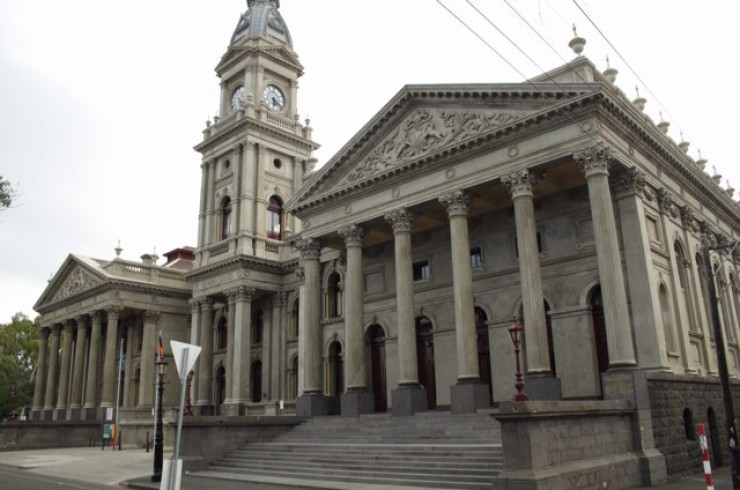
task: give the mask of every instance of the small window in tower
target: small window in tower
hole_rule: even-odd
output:
[[[430,275],[430,268],[428,259],[423,261],[415,262],[413,265],[413,277],[414,281],[418,281],[422,280],[429,279]]]
[[[282,167],[282,163],[280,159],[278,158],[276,158],[273,160],[273,164],[274,168],[279,169]]]
[[[223,164],[224,173],[230,169],[230,160],[225,160]]]
[[[278,196],[272,196],[268,202],[267,213],[267,228],[266,233],[268,238],[277,240],[281,240],[282,234],[282,221],[283,213],[282,202]]]
[[[232,209],[231,204],[231,200],[228,196],[223,199],[221,207],[221,240],[228,238],[232,232],[232,215],[231,217]]]

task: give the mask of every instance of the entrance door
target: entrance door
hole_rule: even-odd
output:
[[[375,412],[386,412],[387,406],[385,352],[385,335],[383,329],[378,325],[372,325],[368,332],[371,354],[371,369],[372,387],[374,398]]]
[[[256,361],[252,364],[251,373],[251,402],[257,403],[262,401],[262,365],[261,361]]]
[[[434,353],[434,344],[431,321],[426,317],[422,316],[416,318],[417,355],[419,382],[427,391],[429,409],[436,409],[436,383]]]
[[[488,327],[486,324],[487,317],[484,311],[480,308],[475,307],[475,315],[477,339],[477,346],[479,370],[481,381],[489,386],[489,405],[493,405],[493,392],[491,374],[491,370],[490,349]]]

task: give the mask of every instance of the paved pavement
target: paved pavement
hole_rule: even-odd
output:
[[[15,451],[0,452],[0,465],[26,470],[36,474],[104,485],[152,490],[159,489],[159,484],[150,482],[153,468],[153,453],[137,448],[125,448],[121,451],[102,450],[98,448],[65,448],[57,449]],[[282,490],[295,489],[300,482],[305,485],[305,481],[269,479],[256,483],[219,479],[216,473],[209,478],[193,475],[184,475],[181,490]],[[704,476],[701,472],[654,488],[662,490],[706,490]],[[713,477],[715,490],[728,490],[732,489],[729,466],[715,471]],[[355,485],[345,490],[395,489],[400,490],[401,487]],[[344,490],[343,484],[320,487]],[[172,453],[165,449],[165,459]],[[4,487],[0,478],[0,488]]]

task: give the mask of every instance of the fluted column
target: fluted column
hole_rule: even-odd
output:
[[[392,225],[394,236],[394,245],[396,288],[399,376],[399,384],[392,394],[392,414],[397,415],[411,415],[417,411],[425,411],[428,407],[426,396],[426,390],[419,386],[416,342],[413,279],[412,246],[411,241],[412,219],[411,213],[405,208],[399,208],[386,214],[385,219]]]
[[[341,398],[341,413],[345,416],[357,416],[362,413],[372,413],[374,409],[374,400],[367,388],[364,335],[364,286],[362,248],[362,241],[365,231],[359,226],[353,224],[338,231],[345,241],[347,258],[347,266],[345,282],[345,323],[346,347],[345,364],[347,380],[346,391]]]
[[[139,407],[148,408],[154,406],[155,388],[155,363],[157,355],[157,324],[161,315],[159,311],[145,311],[142,335],[142,349],[140,366]]]
[[[85,317],[79,316],[76,321],[77,325],[77,331],[75,347],[75,351],[74,366],[72,374],[72,394],[70,408],[76,409],[82,407],[82,391],[84,375],[85,346],[87,341],[88,327]]]
[[[597,145],[573,156],[581,164],[588,185],[601,289],[603,298],[610,368],[622,366],[634,366],[636,362],[627,306],[627,301],[616,226],[609,182],[609,165],[612,159],[610,150],[602,145]]]
[[[116,359],[116,353],[118,337],[118,325],[121,309],[115,306],[106,308],[107,318],[106,341],[104,355],[103,386],[100,407],[114,407],[116,381],[117,383],[116,368],[117,364]]]
[[[61,360],[59,385],[56,409],[66,409],[68,406],[68,402],[70,378],[70,363],[72,359],[72,339],[74,332],[74,320],[67,320],[64,327],[64,335],[61,353]]]
[[[225,368],[226,378],[225,397],[224,404],[230,404],[233,402],[233,397],[235,361],[235,354],[236,314],[235,310],[236,296],[236,290],[228,292],[227,332],[227,347]]]
[[[478,360],[477,335],[475,323],[475,307],[473,294],[468,225],[468,207],[472,201],[471,195],[462,190],[456,190],[440,197],[439,201],[446,209],[450,223],[451,256],[452,262],[455,326],[456,336],[458,376],[456,385],[451,387],[451,406],[453,413],[473,413],[478,409],[489,405],[488,386],[481,382]]]
[[[213,341],[212,337],[213,321],[213,302],[211,298],[204,298],[200,304],[201,315],[200,336],[200,342],[201,352],[199,360],[198,377],[198,395],[196,405],[203,407],[200,414],[205,415],[209,414],[210,406],[212,405],[211,386],[212,358]]]
[[[300,298],[300,315],[302,322],[302,327],[299,332],[299,376],[302,376],[303,386],[303,391],[296,401],[297,405],[296,409],[299,416],[310,416],[325,415],[327,411],[326,399],[322,394],[321,376],[320,317],[319,313],[320,287],[319,269],[320,245],[316,240],[306,238],[298,240],[296,246],[300,252],[300,265],[303,271],[304,277],[303,293]]]
[[[55,399],[57,383],[57,373],[59,365],[59,349],[61,329],[61,325],[57,324],[51,327],[51,343],[49,364],[47,374],[47,380],[45,389],[45,410],[51,410],[55,408],[56,399]]]
[[[271,400],[278,400],[283,399],[281,388],[285,363],[285,339],[284,317],[285,307],[287,303],[287,297],[286,293],[281,291],[274,294],[272,301],[272,314],[270,328],[271,341],[273,348],[273,352],[269,369],[270,377],[270,390],[268,394]]]
[[[126,338],[125,361],[124,369],[125,371],[125,387],[122,394],[122,406],[129,408],[134,407],[135,391],[137,388],[134,382],[133,362],[134,340],[137,326],[135,322],[129,322],[127,326]]]
[[[233,303],[230,295],[229,330],[231,336],[231,325],[233,321],[233,337],[229,337],[229,347],[233,346],[233,365],[231,370],[227,369],[227,373],[231,373],[231,379],[227,386],[231,385],[231,392],[232,402],[242,404],[249,401],[248,381],[251,356],[251,333],[252,299],[255,292],[254,288],[239,287],[233,293]]]
[[[44,408],[43,394],[46,378],[46,370],[48,350],[48,342],[51,328],[45,327],[40,329],[39,352],[38,363],[36,373],[36,377],[34,389],[33,406],[33,411],[38,411]]]
[[[103,314],[101,311],[95,311],[92,315],[92,324],[87,371],[87,379],[84,408],[97,408],[98,369],[101,339],[101,334]]]

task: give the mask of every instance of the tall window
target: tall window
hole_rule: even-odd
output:
[[[293,303],[291,311],[289,327],[289,332],[288,339],[294,339],[298,337],[299,329],[299,301],[297,298]]]
[[[262,343],[263,339],[263,313],[261,309],[257,309],[254,313],[252,317],[251,336],[251,341],[252,345],[258,345]]]
[[[269,200],[267,210],[267,237],[276,240],[280,240],[282,236],[282,227],[283,205],[281,199],[276,196],[272,196]]]
[[[342,313],[341,302],[342,304],[342,294],[340,282],[341,282],[340,275],[336,272],[334,272],[329,275],[327,283],[326,300],[326,318],[333,318],[340,317]]]
[[[227,348],[228,337],[227,320],[223,315],[218,321],[217,332],[217,349],[222,350]]]
[[[222,200],[221,209],[221,240],[228,238],[232,232],[232,214],[231,199],[227,196]]]

